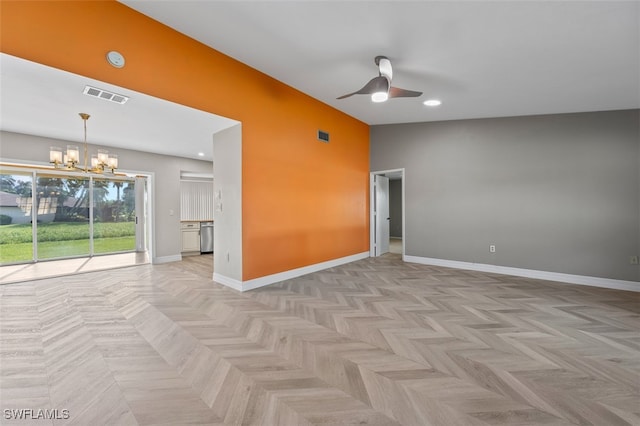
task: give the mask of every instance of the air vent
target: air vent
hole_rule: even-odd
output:
[[[329,133],[321,130],[318,130],[318,134],[317,136],[318,140],[325,143],[329,143]]]
[[[94,97],[113,102],[120,104],[126,103],[130,99],[126,96],[122,95],[89,86],[85,86],[83,94]]]

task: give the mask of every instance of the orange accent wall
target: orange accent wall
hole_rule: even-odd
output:
[[[243,281],[367,251],[369,242],[368,203],[369,129],[367,125],[115,1],[4,1],[0,2],[0,49],[5,53],[237,120],[243,122],[243,195]],[[126,57],[126,66],[121,69],[112,68],[105,60],[106,51],[117,50]],[[332,143],[324,144],[315,140],[318,128],[330,132]]]

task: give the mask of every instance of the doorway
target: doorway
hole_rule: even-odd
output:
[[[390,253],[395,253],[404,256],[405,250],[405,235],[404,231],[405,217],[405,188],[404,169],[395,169],[391,170],[370,172],[370,256],[375,257]]]

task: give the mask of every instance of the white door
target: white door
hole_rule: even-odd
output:
[[[146,225],[146,204],[145,200],[146,190],[146,178],[136,177],[135,180],[135,199],[136,229],[135,233],[136,237],[136,252],[142,252],[146,251],[146,237],[145,233]]]
[[[379,256],[385,253],[389,252],[390,228],[389,205],[389,180],[387,177],[380,175],[375,175],[375,211],[374,215],[375,225],[375,256]]]

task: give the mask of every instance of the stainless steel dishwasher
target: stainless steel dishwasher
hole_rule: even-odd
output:
[[[213,253],[214,243],[214,222],[201,222],[200,227],[200,249],[201,253]]]

